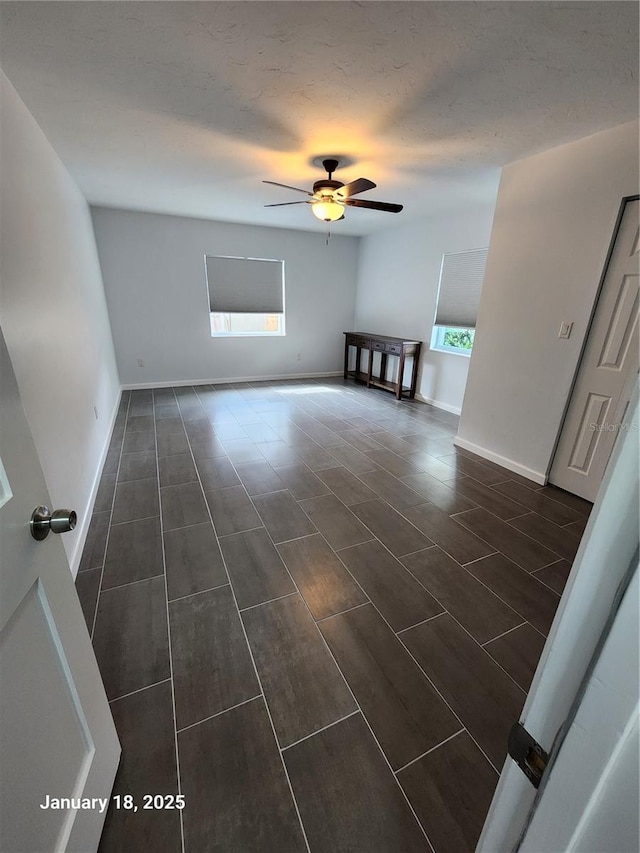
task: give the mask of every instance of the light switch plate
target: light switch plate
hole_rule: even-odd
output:
[[[558,337],[564,339],[568,339],[571,334],[573,323],[571,322],[562,322],[560,328],[559,332]]]

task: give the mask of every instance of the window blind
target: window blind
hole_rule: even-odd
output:
[[[231,257],[206,256],[205,260],[210,308],[210,312],[235,313],[263,313],[274,314],[283,313],[283,286],[284,262],[280,260],[256,259]]]
[[[458,253],[448,253],[443,255],[439,286],[435,325],[448,327],[475,328],[488,251],[487,247]]]

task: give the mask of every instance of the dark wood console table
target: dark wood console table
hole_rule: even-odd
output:
[[[411,399],[415,397],[418,364],[421,345],[420,341],[362,332],[345,332],[344,375],[345,379],[350,376],[368,387],[372,386],[392,391],[399,400],[405,394]],[[387,380],[387,360],[390,355],[398,358],[397,381]],[[402,384],[406,357],[413,358],[410,387]],[[361,358],[362,350],[369,350],[368,367],[366,372],[361,370]],[[355,370],[349,369],[350,347],[356,347]],[[378,374],[373,373],[374,355],[377,351],[381,355]]]

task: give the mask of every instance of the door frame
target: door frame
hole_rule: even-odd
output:
[[[522,711],[519,719],[536,741],[552,756],[543,778],[552,771],[553,756],[559,749],[584,682],[597,655],[621,590],[630,575],[630,562],[637,560],[639,488],[637,475],[640,451],[636,433],[628,431],[616,442],[572,569]],[[517,850],[524,830],[538,803],[537,791],[512,759],[507,756],[477,849],[478,853]],[[629,408],[630,420],[640,420],[639,387],[637,382]]]
[[[583,361],[589,339],[594,323],[611,260],[627,204],[640,200],[640,193],[622,197],[616,217],[612,236],[608,248],[591,311],[568,393],[545,475],[545,482],[550,483],[549,479],[553,466],[578,380],[579,374]]]

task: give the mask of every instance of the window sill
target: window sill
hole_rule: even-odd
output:
[[[465,358],[470,358],[473,351],[446,347],[445,346],[431,345],[430,350],[453,355],[461,356]]]
[[[285,337],[287,333],[281,332],[220,332],[216,333],[211,333],[211,338],[226,338],[249,337],[274,338],[281,337]]]

